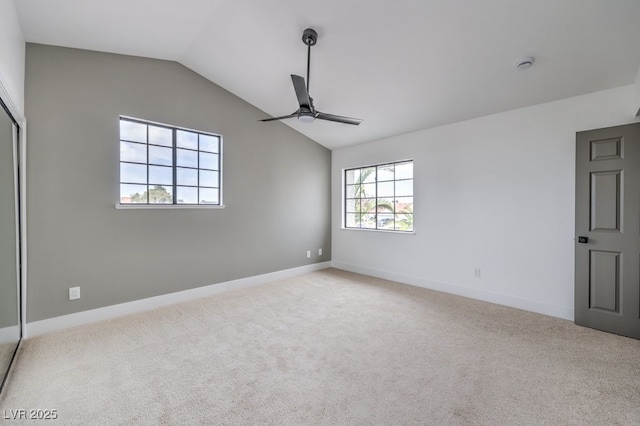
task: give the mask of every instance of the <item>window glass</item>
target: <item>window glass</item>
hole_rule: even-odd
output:
[[[201,205],[202,204],[218,204],[218,189],[208,188],[202,188],[201,187],[199,196]]]
[[[147,198],[146,196],[147,192],[147,186],[143,185],[121,184],[120,186],[121,202],[128,203],[132,203],[137,204],[142,203],[147,204]]]
[[[148,194],[150,204],[171,204],[173,199],[172,192],[173,188],[170,186],[155,185],[149,189]]]
[[[159,166],[149,166],[149,184],[165,184],[172,185],[173,177],[173,172],[171,167]]]
[[[145,124],[134,122],[120,120],[120,139],[122,140],[138,142],[147,143],[147,127]]]
[[[152,164],[161,165],[172,166],[173,162],[173,150],[170,148],[154,146],[149,146],[149,163]]]
[[[177,199],[178,203],[183,204],[198,204],[198,188],[194,187],[185,187],[177,186]]]
[[[177,133],[177,146],[180,148],[185,148],[189,149],[198,150],[198,137],[197,133],[190,132],[186,131],[178,130]]]
[[[145,144],[122,141],[120,143],[120,160],[126,162],[147,163],[147,145]]]
[[[204,135],[200,134],[199,139],[200,144],[199,147],[200,151],[204,151],[208,152],[217,153],[219,152],[219,138],[212,136],[208,135]]]
[[[159,145],[171,147],[172,145],[172,131],[170,128],[154,126],[148,126],[149,136],[149,144]]]
[[[199,152],[199,168],[203,169],[218,170],[218,155],[204,152]]]
[[[218,180],[218,172],[205,170],[199,170],[199,185],[205,187],[213,187],[217,186]]]
[[[198,152],[190,150],[182,149],[177,149],[177,165],[180,166],[196,168],[198,167]]]
[[[120,163],[120,177],[121,183],[142,183],[146,184],[147,180],[147,167],[146,165],[126,163]]]
[[[182,185],[197,186],[198,184],[198,169],[180,168],[179,166],[176,170],[177,174],[176,176],[178,185]]]

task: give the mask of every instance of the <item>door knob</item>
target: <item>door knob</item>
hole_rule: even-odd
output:
[[[585,236],[579,236],[578,239],[578,243],[588,243],[589,238]]]

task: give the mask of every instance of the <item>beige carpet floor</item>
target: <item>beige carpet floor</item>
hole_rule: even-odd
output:
[[[55,409],[59,418],[46,424],[86,424],[353,425],[469,425],[640,425],[640,341],[575,326],[571,322],[332,269],[327,270],[113,320],[58,332],[24,341],[10,383],[0,400],[0,413],[7,417],[15,409]]]
[[[13,357],[17,344],[16,342],[12,343],[8,343],[0,344],[0,383],[1,385],[3,380],[8,367]],[[1,415],[0,419],[2,419]]]

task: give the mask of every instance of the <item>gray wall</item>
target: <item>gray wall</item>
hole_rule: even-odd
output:
[[[178,63],[33,44],[26,45],[25,107],[28,124],[27,160],[28,284],[28,322],[226,281],[330,260],[330,186],[331,152],[281,123],[259,123],[265,114]],[[120,114],[220,134],[224,137],[224,210],[117,210],[114,206],[118,198],[118,118]],[[81,286],[81,300],[68,301],[68,287]],[[312,259],[306,259],[306,250],[312,250]],[[323,256],[317,256],[318,248],[323,248]]]

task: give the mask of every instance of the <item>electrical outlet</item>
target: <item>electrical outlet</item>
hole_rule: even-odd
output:
[[[322,256],[322,248],[319,248],[318,251],[318,256]]]
[[[306,256],[308,259],[311,258],[311,252],[309,249],[306,253]]]
[[[481,268],[474,268],[474,278],[481,278]]]
[[[80,298],[80,287],[73,287],[69,288],[69,300],[81,299]]]

